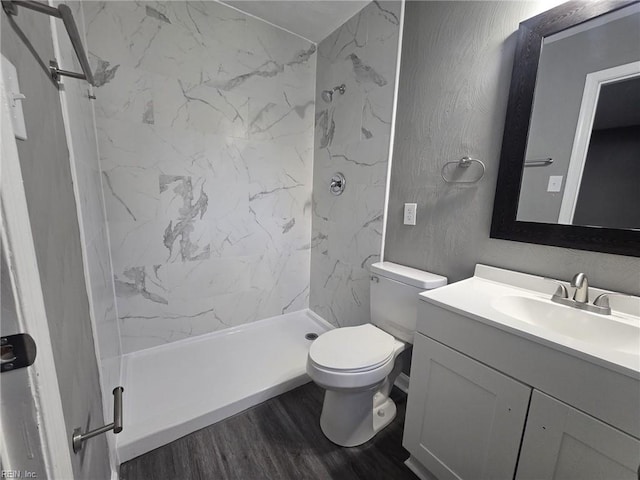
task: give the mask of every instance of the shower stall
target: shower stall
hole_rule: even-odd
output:
[[[321,42],[313,42],[219,2],[148,2],[110,1],[73,4],[93,72],[94,88],[78,80],[64,80],[63,107],[72,162],[105,412],[110,412],[112,388],[124,385],[124,430],[109,441],[118,464],[308,381],[305,368],[310,333],[319,334],[334,326],[356,325],[368,322],[368,266],[380,260],[403,5],[399,1],[371,2]],[[58,32],[59,63],[80,67],[63,32]],[[341,196],[332,195],[328,186],[335,172],[343,172],[347,185]]]

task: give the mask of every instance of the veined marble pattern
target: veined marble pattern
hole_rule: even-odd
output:
[[[311,274],[310,307],[324,318],[338,326],[360,325],[369,321],[369,266],[380,259],[384,202],[395,80],[401,4],[393,1],[379,2],[374,1],[318,45],[317,86],[315,128],[313,219],[311,246]],[[333,173],[341,171],[347,179],[347,187],[341,196],[332,196],[328,190],[328,183]],[[345,95],[334,95],[332,103],[321,100],[320,92],[341,84],[347,85]]]
[[[310,274],[316,45],[215,2],[86,2],[85,6],[89,52],[99,86],[96,90],[97,127],[116,288],[117,307],[125,353],[307,307],[310,291]]]

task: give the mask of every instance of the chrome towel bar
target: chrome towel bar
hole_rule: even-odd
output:
[[[553,163],[553,159],[549,157],[547,158],[537,159],[527,160],[524,162],[524,166],[527,167],[545,166],[549,165]]]
[[[9,15],[18,16],[18,7],[22,7],[51,16],[62,19],[82,69],[83,73],[78,73],[72,72],[58,68],[58,64],[55,60],[50,62],[50,69],[52,76],[55,81],[59,81],[60,76],[67,76],[75,78],[87,80],[88,83],[94,86],[94,80],[87,56],[83,47],[81,37],[71,10],[67,5],[61,4],[56,8],[41,2],[30,0],[2,0],[2,4],[4,11]]]
[[[115,435],[122,431],[123,427],[122,396],[124,390],[121,385],[113,390],[114,400],[114,422],[99,428],[87,432],[82,434],[80,428],[74,429],[72,436],[72,444],[74,453],[77,453],[82,450],[83,442],[100,434],[105,433],[113,429]]]

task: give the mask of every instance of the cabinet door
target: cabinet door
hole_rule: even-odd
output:
[[[484,479],[513,479],[531,392],[530,388],[478,362],[420,334],[415,335],[410,385],[403,443],[405,447],[417,460],[440,480],[453,479],[479,480]]]
[[[516,478],[520,480],[537,480],[541,479],[584,480],[596,479],[607,480],[637,480],[640,461],[640,441],[606,424],[538,391],[534,391],[524,436],[521,455]]]

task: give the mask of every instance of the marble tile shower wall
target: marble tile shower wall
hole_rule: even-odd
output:
[[[116,297],[124,352],[130,352],[308,307],[309,297],[314,104],[316,47],[309,42],[215,2],[108,2],[88,2],[84,5],[90,56],[98,83],[96,105],[98,137],[116,287]]]
[[[393,105],[401,8],[400,1],[378,2],[374,1],[319,44],[317,69],[313,212],[310,308],[327,320],[339,326],[357,325],[369,322],[369,265],[380,259],[384,206]],[[333,172],[342,172],[346,178],[346,189],[341,196],[332,196],[327,188]],[[344,95],[335,94],[331,103],[327,103],[320,97],[321,91],[344,83],[347,87]]]

